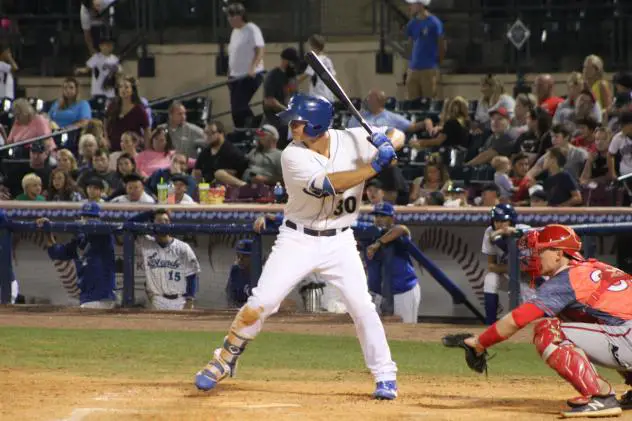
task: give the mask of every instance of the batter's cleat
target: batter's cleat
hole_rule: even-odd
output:
[[[396,381],[383,381],[376,383],[376,389],[373,395],[374,398],[378,400],[394,400],[397,396],[398,393]]]
[[[221,359],[214,357],[205,367],[196,374],[195,381],[195,385],[199,390],[208,391],[214,388],[218,382],[231,375],[231,367]]]
[[[614,395],[607,396],[593,396],[586,404],[574,407],[567,411],[562,412],[561,414],[563,418],[577,418],[584,417],[588,418],[607,417],[619,416],[622,412],[621,406]]]
[[[623,410],[627,410],[632,409],[632,390],[630,390],[623,394],[619,400],[620,405]]]

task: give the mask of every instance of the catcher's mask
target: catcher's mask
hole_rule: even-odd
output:
[[[567,258],[577,261],[584,261],[585,259],[580,253],[582,245],[581,240],[572,228],[562,225],[553,224],[547,226],[540,230],[532,230],[528,232],[519,240],[518,245],[520,256],[520,270],[531,275],[531,287],[535,286],[535,279],[543,276],[542,272],[541,253],[548,249],[561,250]]]

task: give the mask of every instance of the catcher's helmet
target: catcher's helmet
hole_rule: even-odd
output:
[[[491,209],[491,213],[490,224],[493,228],[493,222],[504,221],[510,221],[512,226],[515,226],[517,222],[517,213],[512,205],[508,204],[498,204]]]
[[[317,137],[328,130],[332,122],[334,114],[334,110],[332,105],[329,101],[322,97],[316,96],[310,96],[302,94],[296,94],[291,99],[288,105],[288,109],[277,114],[277,115],[285,125],[295,121],[301,121],[306,123],[304,130],[305,134],[311,137]]]
[[[82,207],[80,212],[80,216],[89,217],[93,217],[98,218],[100,215],[100,211],[101,209],[99,205],[95,202],[86,202]]]
[[[534,278],[542,276],[541,269],[540,253],[547,249],[552,249],[561,250],[568,258],[578,261],[583,261],[585,260],[581,253],[582,241],[573,229],[567,226],[555,224],[545,226],[542,230],[533,230],[526,233],[519,241],[521,270],[531,274]]]

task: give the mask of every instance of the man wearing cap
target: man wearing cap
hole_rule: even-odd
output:
[[[124,177],[123,181],[125,185],[126,194],[121,195],[114,198],[109,202],[113,203],[124,203],[155,204],[156,202],[144,189],[143,179],[140,175],[133,173]]]
[[[252,252],[252,245],[253,243],[251,239],[242,239],[237,244],[236,249],[236,258],[235,262],[231,267],[229,276],[225,291],[229,308],[238,308],[244,305],[251,293],[250,256]]]
[[[380,235],[378,239],[366,248],[367,268],[369,288],[377,303],[381,299],[383,282],[382,278],[384,257],[383,250],[387,245],[393,247],[393,254],[390,262],[390,266],[387,270],[390,275],[391,291],[393,295],[394,309],[394,314],[402,318],[403,323],[417,323],[421,294],[419,283],[408,249],[408,245],[402,237],[410,239],[410,231],[405,225],[394,225],[395,210],[391,204],[386,202],[374,206],[372,214],[375,218],[375,225],[380,229]]]
[[[6,176],[6,185],[8,186],[13,197],[19,195],[22,191],[21,181],[26,174],[34,173],[41,178],[43,186],[49,186],[50,175],[54,166],[54,162],[50,156],[50,152],[46,148],[43,142],[36,142],[31,145],[29,152],[29,165],[23,164],[17,166],[13,165],[9,167]]]
[[[103,179],[99,177],[91,177],[86,180],[85,185],[85,189],[87,198],[86,201],[99,203],[104,202],[103,196],[105,192],[105,183]]]
[[[632,111],[627,111],[620,114],[619,119],[621,130],[613,137],[608,149],[608,168],[612,179],[632,173]],[[616,166],[616,157],[620,156],[619,172],[617,175]]]
[[[170,181],[173,183],[175,192],[175,204],[197,204],[193,199],[187,192],[189,185],[190,177],[186,174],[176,174],[172,176]]]
[[[264,65],[263,61],[265,44],[260,28],[255,24],[247,20],[245,7],[240,3],[234,3],[224,8],[232,30],[228,47],[229,69],[229,81],[233,80],[229,85],[231,109],[234,126],[239,128],[251,127],[254,115],[249,106],[250,101],[263,81]]]
[[[510,157],[514,148],[514,140],[511,136],[510,131],[510,114],[507,109],[503,107],[490,111],[491,125],[492,134],[488,139],[479,154],[464,165],[472,166],[489,164],[493,158],[499,155],[503,156]]]
[[[279,133],[275,127],[266,123],[256,132],[257,144],[246,156],[249,161],[249,168],[244,172],[243,180],[250,183],[273,185],[282,180],[281,156],[282,152],[276,147],[279,140]]]
[[[74,261],[77,275],[77,286],[80,291],[80,308],[109,309],[115,307],[115,260],[114,239],[112,234],[91,234],[79,233],[69,242],[65,244],[58,244],[52,232],[47,232],[48,255],[52,260],[69,261]],[[79,214],[82,221],[87,224],[100,224],[100,206],[94,202],[88,202],[83,205]],[[41,228],[50,223],[49,218],[38,218],[35,223]]]
[[[279,137],[282,142],[281,148],[286,145],[288,137],[288,130],[287,125],[282,123],[276,114],[286,109],[289,99],[296,90],[296,67],[299,60],[298,52],[292,47],[284,49],[281,53],[281,60],[279,66],[269,71],[265,78],[264,85],[264,98],[263,102],[264,118],[264,122],[272,125],[276,127],[279,133]]]
[[[440,19],[430,13],[428,9],[431,0],[406,0],[410,7],[412,17],[405,28],[412,51],[409,62],[409,67],[407,75],[407,83],[408,99],[410,100],[422,97],[435,98],[437,94],[437,88],[439,76],[439,67],[445,57],[446,43],[444,37],[443,25]]]

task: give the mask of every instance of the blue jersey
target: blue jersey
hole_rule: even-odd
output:
[[[391,243],[388,243],[385,247],[393,247],[393,255],[390,266],[388,270],[391,275],[391,286],[393,294],[399,294],[404,293],[414,288],[418,281],[417,277],[408,249],[408,245],[399,238]],[[382,273],[382,262],[384,258],[384,253],[383,248],[380,248],[371,261],[367,259],[368,284],[370,291],[381,295]]]
[[[246,303],[251,292],[250,279],[250,271],[234,263],[231,268],[227,285],[226,290],[227,297],[230,305],[240,306]]]
[[[48,249],[49,257],[54,260],[74,260],[78,279],[78,286],[80,290],[80,303],[105,300],[114,300],[115,278],[115,256],[113,236],[108,234],[79,234],[67,244],[55,244]]]

